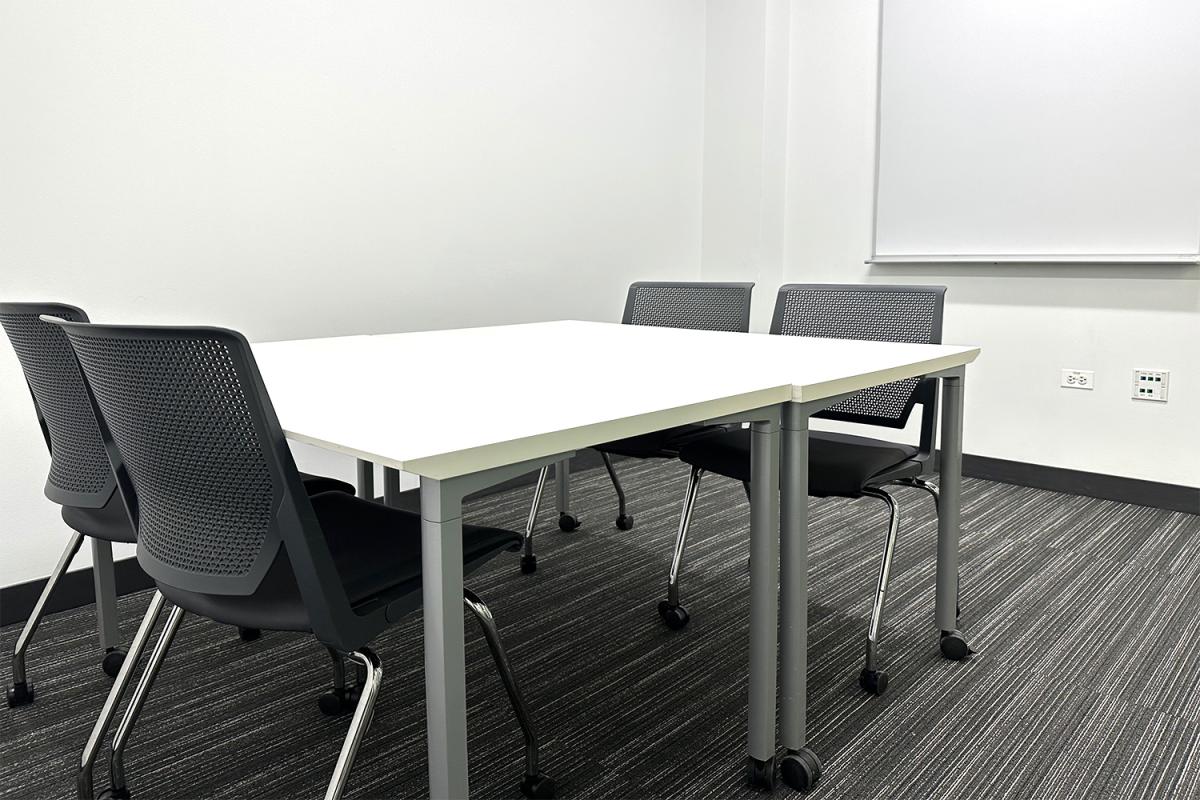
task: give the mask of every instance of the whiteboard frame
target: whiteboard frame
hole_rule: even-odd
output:
[[[980,255],[948,254],[880,254],[877,247],[878,235],[879,194],[882,122],[882,103],[884,0],[877,0],[875,105],[873,190],[872,195],[871,255],[863,263],[876,265],[903,264],[988,264],[992,265],[1015,264],[1093,264],[1126,265],[1167,265],[1190,266],[1200,265],[1200,241],[1196,253],[1160,254],[1030,254],[1026,255],[1010,254]]]

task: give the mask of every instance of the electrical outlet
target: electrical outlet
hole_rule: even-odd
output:
[[[1094,371],[1088,370],[1062,369],[1061,373],[1060,386],[1064,388],[1070,388],[1090,390],[1094,389]]]
[[[1166,402],[1168,398],[1169,377],[1170,373],[1165,370],[1135,369],[1133,373],[1132,390],[1132,399]]]

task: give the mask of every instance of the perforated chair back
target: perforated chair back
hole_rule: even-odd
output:
[[[0,321],[20,362],[51,457],[50,468],[45,486],[45,495],[55,503],[80,508],[102,508],[112,496],[116,483],[74,354],[64,332],[56,325],[41,321],[40,316],[46,314],[73,321],[87,322],[88,316],[78,307],[55,303],[0,303]]]
[[[865,284],[790,284],[780,288],[770,332],[774,334],[857,340],[934,344],[941,343],[945,286],[900,286]],[[936,399],[936,382],[918,377],[865,389],[815,416],[894,428],[904,428],[915,404],[922,403],[931,436]]]
[[[276,511],[285,499],[288,477],[271,438],[283,436],[268,418],[245,358],[249,350],[239,335],[216,329],[137,328],[66,323],[63,327],[84,374],[108,446],[115,449],[124,467],[118,475],[135,519],[139,540],[138,561],[155,580],[188,591],[242,596],[254,592],[281,544]],[[291,477],[300,478],[291,464]]]
[[[671,282],[636,282],[630,286],[622,320],[624,324],[736,332],[748,332],[753,283]]]

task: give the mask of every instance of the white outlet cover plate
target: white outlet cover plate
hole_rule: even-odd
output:
[[[1166,370],[1150,369],[1134,369],[1133,374],[1131,399],[1162,402],[1166,402],[1168,398],[1169,378],[1170,373]]]
[[[1094,389],[1094,371],[1089,370],[1067,369],[1061,369],[1060,386],[1064,388],[1069,388],[1089,390]]]

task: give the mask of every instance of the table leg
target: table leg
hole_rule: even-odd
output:
[[[941,636],[940,645],[943,656],[953,660],[964,660],[971,652],[966,640],[957,629],[957,622],[962,446],[963,400],[965,373],[964,369],[957,375],[947,376],[942,379],[943,398],[940,473],[940,497],[938,505],[938,531],[935,617]]]
[[[91,543],[96,604],[96,613],[100,644],[103,652],[110,652],[120,645],[119,623],[115,582],[115,569],[111,542],[92,537]]]
[[[751,427],[751,484],[750,583],[748,780],[754,787],[773,788],[775,779],[778,618],[779,602],[779,427],[777,422],[754,422]]]
[[[780,764],[781,777],[788,786],[803,791],[811,789],[820,777],[821,765],[816,753],[806,746],[807,614],[808,592],[808,505],[809,417],[799,404],[789,403],[784,407],[782,417],[780,495],[780,561],[781,737],[786,753]]]
[[[442,481],[422,477],[420,486],[422,527],[423,612],[430,796],[433,800],[464,800],[469,796],[467,746],[462,551],[462,518],[461,497]]]
[[[399,470],[389,467],[384,467],[384,503],[390,507],[398,507],[401,490],[400,475]]]
[[[374,479],[374,463],[361,459],[356,459],[357,491],[357,496],[364,499],[375,500]]]
[[[555,476],[560,529],[564,531],[573,531],[579,527],[579,520],[571,513],[570,496],[570,458],[555,462]]]

